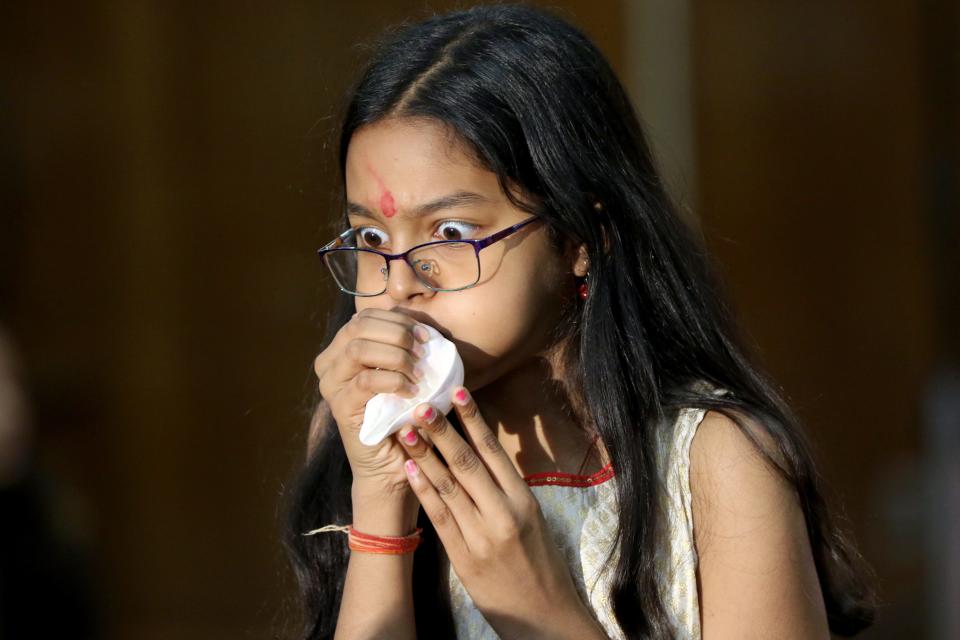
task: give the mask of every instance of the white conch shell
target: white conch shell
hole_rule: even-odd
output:
[[[407,398],[394,394],[381,393],[374,396],[367,402],[359,435],[360,441],[369,446],[377,444],[406,425],[414,422],[413,409],[421,403],[429,403],[444,415],[452,409],[451,389],[464,383],[464,366],[454,343],[446,339],[434,328],[425,324],[417,323],[431,334],[429,340],[422,344],[426,352],[417,365],[424,371],[424,378],[418,382],[419,391],[416,397]]]

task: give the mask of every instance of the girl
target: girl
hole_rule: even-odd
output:
[[[808,638],[855,634],[873,620],[872,591],[858,569],[859,557],[830,519],[803,433],[775,386],[750,360],[699,238],[684,225],[664,190],[636,115],[605,59],[584,35],[552,14],[524,6],[482,6],[429,19],[389,34],[354,88],[339,137],[345,214],[323,257],[342,293],[331,316],[324,348],[315,361],[320,397],[311,430],[307,464],[292,493],[288,540],[304,603],[303,638],[698,638]],[[371,448],[357,440],[366,402],[376,393],[416,394],[419,323],[431,325],[456,344],[466,369],[465,388],[454,389],[450,415],[421,404],[416,422]]]

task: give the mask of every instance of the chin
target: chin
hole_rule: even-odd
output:
[[[475,372],[465,370],[464,383],[463,385],[471,394],[485,386],[491,381],[487,378],[481,373],[479,375]]]
[[[483,362],[479,363],[475,362],[461,350],[460,353],[464,363],[464,386],[472,393],[479,391],[489,385],[495,383],[516,368],[521,361],[508,357],[495,357],[484,353],[481,357]]]

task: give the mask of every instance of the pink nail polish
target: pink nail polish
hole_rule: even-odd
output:
[[[421,413],[422,419],[430,421],[434,418],[435,412],[432,406],[428,406],[426,410]]]
[[[419,471],[417,465],[414,460],[408,459],[405,463],[405,469],[408,475],[413,476],[417,476]]]
[[[460,389],[455,393],[454,398],[458,404],[463,405],[467,403],[468,399],[468,395],[464,389]]]
[[[408,445],[414,445],[418,440],[417,434],[415,430],[411,430],[406,433],[403,437],[405,441]]]

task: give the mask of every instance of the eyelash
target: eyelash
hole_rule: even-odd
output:
[[[438,229],[447,224],[457,224],[469,228],[471,232],[475,232],[479,229],[479,225],[466,222],[461,220],[449,219],[444,219],[446,220],[439,221],[436,227]],[[363,231],[370,230],[383,231],[377,227],[367,226],[362,226],[360,227],[353,227],[355,237],[362,238]]]

